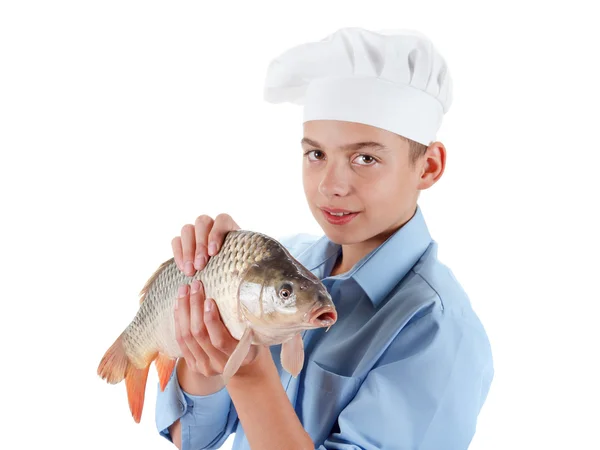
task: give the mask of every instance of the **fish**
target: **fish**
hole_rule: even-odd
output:
[[[154,362],[158,374],[160,390],[164,391],[179,358],[183,356],[176,339],[175,322],[175,306],[179,286],[197,279],[202,282],[206,298],[214,299],[223,322],[230,333],[238,342],[226,364],[222,375],[225,385],[238,370],[253,345],[273,346],[281,344],[280,356],[282,368],[296,378],[304,365],[304,351],[302,335],[305,330],[323,328],[327,330],[337,322],[337,311],[330,295],[320,279],[299,262],[279,241],[262,233],[246,230],[233,230],[225,235],[222,247],[216,255],[210,257],[205,267],[191,276],[185,275],[178,267],[173,257],[164,261],[146,282],[139,294],[139,307],[133,319],[103,355],[96,373],[109,384],[117,384],[125,380],[129,409],[135,422],[140,423],[150,365]]]

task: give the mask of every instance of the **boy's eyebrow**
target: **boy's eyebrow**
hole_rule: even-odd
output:
[[[366,142],[361,142],[349,144],[340,147],[341,150],[350,151],[354,151],[359,150],[363,148],[370,148],[374,150],[381,150],[385,149],[385,146],[377,142],[373,141],[364,141]],[[307,144],[315,147],[322,148],[322,147],[319,143],[308,138],[304,137],[301,141],[301,145]]]

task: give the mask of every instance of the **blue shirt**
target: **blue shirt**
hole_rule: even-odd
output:
[[[342,248],[325,237],[317,238],[301,234],[283,243],[298,260],[321,279],[330,293],[338,311],[338,322],[327,332],[323,329],[304,332],[305,366],[296,380],[280,367],[280,345],[270,348],[289,399],[316,449],[383,449],[466,450],[475,432],[477,417],[489,391],[494,371],[490,345],[485,331],[471,305],[468,297],[450,270],[437,259],[437,244],[430,236],[421,209],[417,207],[415,215],[385,242],[357,263],[349,272],[335,276],[329,276]],[[233,450],[246,450],[250,448],[226,388],[209,396],[191,396],[181,390],[175,372],[164,392],[157,391],[156,424],[160,434],[170,440],[168,428],[178,418],[182,426],[182,449],[218,449],[231,434],[235,433]]]

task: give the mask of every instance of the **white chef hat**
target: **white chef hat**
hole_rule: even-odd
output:
[[[289,102],[304,105],[303,121],[323,119],[357,122],[385,129],[426,145],[435,141],[443,116],[448,110],[452,101],[452,82],[446,62],[434,47],[431,41],[420,32],[409,30],[385,31],[375,32],[356,27],[341,29],[321,40],[298,45],[286,51],[269,63],[264,89],[264,99],[271,103]]]

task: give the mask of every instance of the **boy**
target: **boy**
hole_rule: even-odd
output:
[[[397,449],[466,450],[475,431],[477,417],[488,393],[494,370],[488,338],[466,295],[449,270],[436,259],[437,244],[431,239],[417,201],[419,192],[432,186],[444,172],[446,149],[433,139],[451,103],[452,83],[444,60],[424,36],[411,32],[384,35],[357,28],[345,28],[323,40],[291,48],[269,65],[265,95],[270,102],[290,101],[304,104],[303,185],[311,212],[325,233],[319,240],[300,235],[284,244],[292,254],[324,282],[338,310],[338,321],[327,333],[322,329],[304,333],[305,365],[295,380],[280,367],[280,347],[255,347],[225,389],[219,376],[236,343],[224,327],[212,300],[204,298],[201,284],[181,287],[175,315],[178,341],[184,355],[164,393],[158,392],[156,421],[160,433],[183,449],[218,448],[235,432],[234,449]],[[190,276],[217,252],[226,232],[240,227],[226,214],[214,219],[203,215],[173,240],[173,253],[180,269]]]

